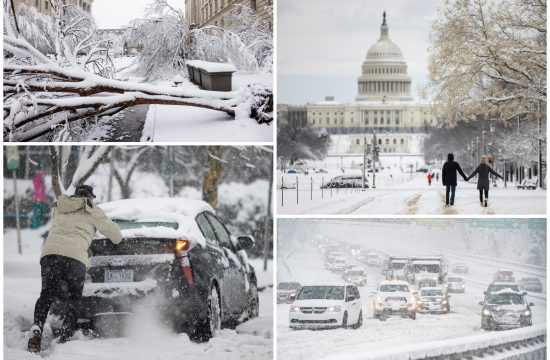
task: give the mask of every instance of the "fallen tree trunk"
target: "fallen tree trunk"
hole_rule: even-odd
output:
[[[5,61],[3,78],[4,102],[4,141],[30,141],[54,131],[56,127],[66,125],[78,120],[113,115],[127,108],[139,105],[167,105],[190,106],[225,112],[233,118],[244,110],[261,124],[272,122],[273,96],[271,91],[257,86],[252,86],[232,92],[221,92],[158,86],[139,83],[132,83],[106,78],[75,68],[65,68],[42,56],[37,56],[33,58],[37,64],[10,64]],[[5,37],[4,44],[17,44],[17,48],[27,54],[34,54],[38,51],[24,40]]]

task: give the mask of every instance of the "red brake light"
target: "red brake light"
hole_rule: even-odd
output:
[[[175,247],[176,251],[183,251],[188,249],[190,244],[188,240],[187,240],[180,239],[176,241],[176,243]]]

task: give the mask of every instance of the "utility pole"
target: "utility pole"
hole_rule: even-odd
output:
[[[169,164],[169,194],[170,198],[174,197],[174,193],[173,174],[174,171],[173,166],[174,166],[173,161],[174,163],[173,156],[173,148],[172,146],[168,146]]]
[[[543,188],[542,164],[542,138],[541,140],[542,125],[540,109],[540,100],[538,103],[538,113],[537,111],[538,119],[538,184],[540,188]]]

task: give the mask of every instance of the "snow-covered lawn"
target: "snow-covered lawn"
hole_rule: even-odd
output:
[[[114,359],[118,360],[183,359],[273,359],[273,311],[272,260],[268,264],[268,270],[264,273],[261,259],[250,259],[258,275],[259,287],[266,287],[260,294],[260,316],[256,319],[241,324],[234,330],[226,329],[217,337],[206,343],[192,343],[186,334],[175,334],[156,322],[154,318],[144,314],[140,325],[131,329],[129,336],[117,338],[102,338],[92,339],[77,333],[77,339],[64,344],[52,344],[52,349],[46,353],[48,358],[59,360]],[[32,324],[34,304],[39,294],[41,286],[39,256],[42,240],[40,234],[47,230],[46,227],[38,230],[22,230],[23,255],[17,254],[16,236],[14,230],[6,230],[3,237],[4,261],[4,358],[12,360],[25,359],[41,359],[40,355],[29,354],[26,350],[29,329]],[[45,336],[49,331],[46,326]]]
[[[364,191],[353,189],[327,189],[320,191],[321,184],[326,183],[332,178],[343,174],[339,169],[329,168],[328,173],[318,174],[311,170],[308,175],[300,174],[277,173],[277,192],[276,197],[278,212],[282,214],[399,214],[412,215],[417,214],[484,215],[523,214],[546,214],[546,190],[517,190],[514,183],[509,182],[506,189],[502,180],[497,181],[497,187],[490,188],[489,197],[489,207],[481,208],[475,178],[467,182],[459,180],[455,196],[455,207],[445,209],[445,188],[440,181],[434,179],[429,187],[425,173],[412,173],[403,172],[398,168],[393,167],[376,174],[375,189],[369,188]],[[361,170],[346,169],[345,174],[360,174]],[[288,187],[284,191],[280,190],[282,181]],[[298,204],[296,198],[296,181],[298,181]],[[369,184],[372,185],[372,174],[368,174]]]
[[[150,105],[142,136],[140,141],[152,141],[156,142],[175,141],[201,142],[210,141],[239,142],[247,141],[252,142],[272,142],[274,125],[260,125],[253,119],[249,118],[247,114],[238,114],[234,119],[222,112],[213,110],[194,107],[163,105]],[[250,84],[262,84],[272,89],[273,75],[269,73],[252,74],[248,73],[234,73],[233,78],[233,91],[238,91],[246,87]],[[185,79],[181,87],[192,89],[198,87]],[[165,86],[170,86],[170,82],[161,82]]]
[[[372,318],[373,292],[383,277],[379,268],[362,265],[368,273],[368,284],[360,289],[365,323],[361,329],[311,330],[291,330],[288,325],[289,304],[277,304],[277,339],[278,359],[283,360],[306,358],[324,359],[329,358],[361,358],[361,354],[370,354],[375,351],[382,355],[408,345],[421,345],[430,341],[447,339],[451,345],[454,339],[468,336],[488,334],[480,328],[480,316],[481,308],[477,303],[483,299],[483,293],[494,271],[492,267],[480,265],[470,267],[469,279],[475,279],[476,282],[467,280],[466,294],[452,294],[450,299],[451,313],[446,315],[426,314],[419,314],[416,320],[406,319],[395,316],[383,321]],[[277,281],[295,281],[310,284],[342,281],[341,275],[335,274],[324,269],[324,259],[318,249],[307,242],[294,241],[295,246],[302,245],[292,251],[280,251],[278,256]],[[361,240],[351,228],[344,229],[333,225],[331,233],[322,233],[332,239],[348,239],[355,243],[377,250],[397,255],[411,256],[419,252],[412,239],[406,238],[400,240],[395,238],[395,230],[388,227],[360,231],[367,236]],[[546,296],[528,297],[529,302],[534,302],[533,315],[534,326],[546,326]],[[343,250],[347,261],[357,264],[357,260]],[[516,271],[516,277],[527,276],[529,269],[523,273]],[[308,229],[307,233],[311,236],[315,234],[315,229]],[[495,332],[495,337],[505,332]]]

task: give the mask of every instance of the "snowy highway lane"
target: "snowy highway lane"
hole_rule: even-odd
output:
[[[126,328],[128,336],[113,338],[92,338],[83,336],[81,332],[77,332],[74,339],[64,344],[48,344],[51,331],[47,322],[44,332],[44,342],[49,348],[40,355],[32,354],[26,351],[29,330],[32,325],[34,305],[41,289],[40,268],[38,261],[41,243],[40,230],[22,230],[23,255],[18,255],[16,250],[15,231],[9,230],[4,235],[4,338],[4,358],[10,360],[47,358],[54,360],[80,360],[99,359],[103,360],[200,359],[250,359],[273,359],[273,311],[272,262],[269,262],[268,271],[262,272],[262,260],[250,259],[251,264],[256,268],[259,287],[264,289],[259,293],[260,309],[260,317],[243,323],[234,329],[225,329],[216,337],[205,343],[194,343],[185,333],[176,334],[158,322],[153,313],[146,312],[136,315],[136,321]]]
[[[371,350],[394,349],[395,347],[432,341],[450,339],[485,333],[480,327],[480,316],[481,308],[478,303],[482,298],[487,285],[471,282],[466,284],[466,294],[450,294],[451,313],[442,315],[430,314],[418,314],[416,320],[395,317],[391,317],[385,321],[380,321],[372,317],[373,292],[383,276],[377,267],[364,266],[368,274],[368,285],[360,289],[363,304],[364,324],[361,329],[313,330],[293,330],[288,327],[288,314],[290,305],[278,304],[277,327],[278,357],[282,360],[300,358],[316,358],[320,359],[338,354],[356,354]],[[324,270],[324,259],[318,249],[309,244],[304,244],[303,248],[294,252],[286,261],[288,268],[281,265],[282,259],[278,265],[278,281],[290,280],[291,278],[302,283],[314,283],[318,281],[342,281],[340,275]],[[533,324],[546,324],[546,300],[538,298],[528,298],[535,303]],[[358,263],[350,255],[344,254],[349,262]],[[474,272],[468,276],[477,277]],[[485,276],[481,274],[481,279],[485,280]],[[284,257],[281,253],[280,260]],[[400,252],[406,252],[405,248]]]
[[[419,214],[472,215],[531,214],[544,214],[546,210],[546,190],[517,190],[511,182],[506,189],[500,180],[495,188],[491,188],[489,195],[489,207],[481,208],[479,201],[479,196],[474,179],[469,182],[459,181],[456,189],[455,206],[451,208],[445,208],[445,190],[440,181],[435,181],[429,186],[424,173],[407,174],[393,169],[376,175],[376,188],[369,188],[364,191],[353,189],[329,189],[321,190],[320,186],[335,176],[341,175],[341,172],[333,171],[326,174],[317,174],[312,171],[307,175],[301,174],[283,174],[279,171],[277,177],[277,206],[279,214],[388,214],[411,215]],[[359,170],[346,172],[360,174]],[[286,189],[281,191],[281,183],[285,185]],[[372,173],[368,182],[372,184]],[[298,181],[298,190],[295,189]]]

